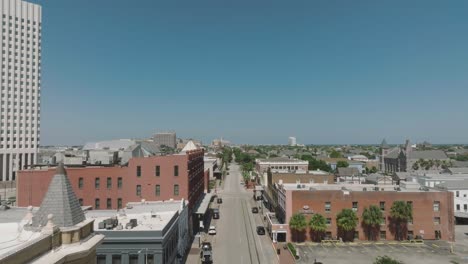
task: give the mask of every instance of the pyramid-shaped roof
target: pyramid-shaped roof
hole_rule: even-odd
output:
[[[189,141],[182,150],[181,152],[184,153],[191,150],[195,150],[199,148],[192,142],[194,141]]]
[[[386,141],[386,139],[383,139],[382,143],[381,144],[381,148],[384,149],[388,149],[389,147],[389,146]]]
[[[85,217],[80,205],[67,176],[62,162],[57,168],[56,173],[53,177],[46,194],[37,213],[33,217],[32,225],[37,227],[46,225],[48,220],[47,216],[53,213],[53,218],[52,220],[55,225],[59,227],[68,227],[73,226],[85,220]]]

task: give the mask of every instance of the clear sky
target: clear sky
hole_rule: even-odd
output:
[[[406,137],[414,141],[428,140],[434,143],[468,143],[468,1],[397,0],[379,1],[310,1],[199,0],[195,1],[117,0],[56,0],[38,1],[43,7],[43,24],[41,144],[81,144],[88,141],[121,138],[146,137],[160,130],[176,130],[179,137],[194,137],[206,142],[221,136],[236,143],[271,144],[286,144],[289,136],[297,136],[298,143],[311,144],[340,143],[378,143],[385,137],[389,143],[402,143]]]

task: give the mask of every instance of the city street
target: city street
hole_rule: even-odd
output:
[[[253,199],[253,193],[250,191],[246,191],[240,183],[242,179],[238,164],[230,164],[230,175],[226,175],[224,190],[218,191],[218,196],[223,199],[223,203],[219,205],[220,211],[220,219],[216,220],[213,219],[211,225],[215,225],[217,230],[217,235],[211,237],[213,245],[214,263],[250,263],[254,264],[259,263],[279,263],[268,235],[257,235],[256,230],[256,226],[263,225],[260,211],[257,215],[252,213],[251,208],[257,204]]]

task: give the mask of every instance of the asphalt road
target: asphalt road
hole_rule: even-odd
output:
[[[259,236],[256,232],[256,226],[262,225],[262,221],[261,214],[252,214],[251,209],[256,203],[253,199],[253,192],[245,190],[241,183],[241,173],[237,164],[230,164],[230,175],[226,176],[225,182],[223,190],[218,191],[218,196],[223,199],[223,203],[219,206],[220,212],[220,219],[216,220],[213,219],[211,225],[215,225],[217,230],[217,234],[210,237],[213,247],[214,263],[256,264],[259,263],[279,263],[272,246],[271,241],[267,235]]]

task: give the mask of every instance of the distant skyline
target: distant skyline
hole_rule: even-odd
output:
[[[83,1],[62,0],[58,1],[32,1],[43,6],[42,43],[41,145],[76,145],[99,140],[148,137],[159,131],[176,130],[178,137],[199,139],[206,143],[219,136],[236,143],[265,144],[287,144],[288,136],[296,136],[298,144],[378,144],[384,137],[391,144],[402,144],[407,137],[413,142],[450,143],[468,143],[468,35],[465,31],[468,27],[468,1],[439,1],[431,0],[399,1],[246,1],[223,2],[212,0],[188,1],[156,1],[144,0],[133,2],[119,0]]]

